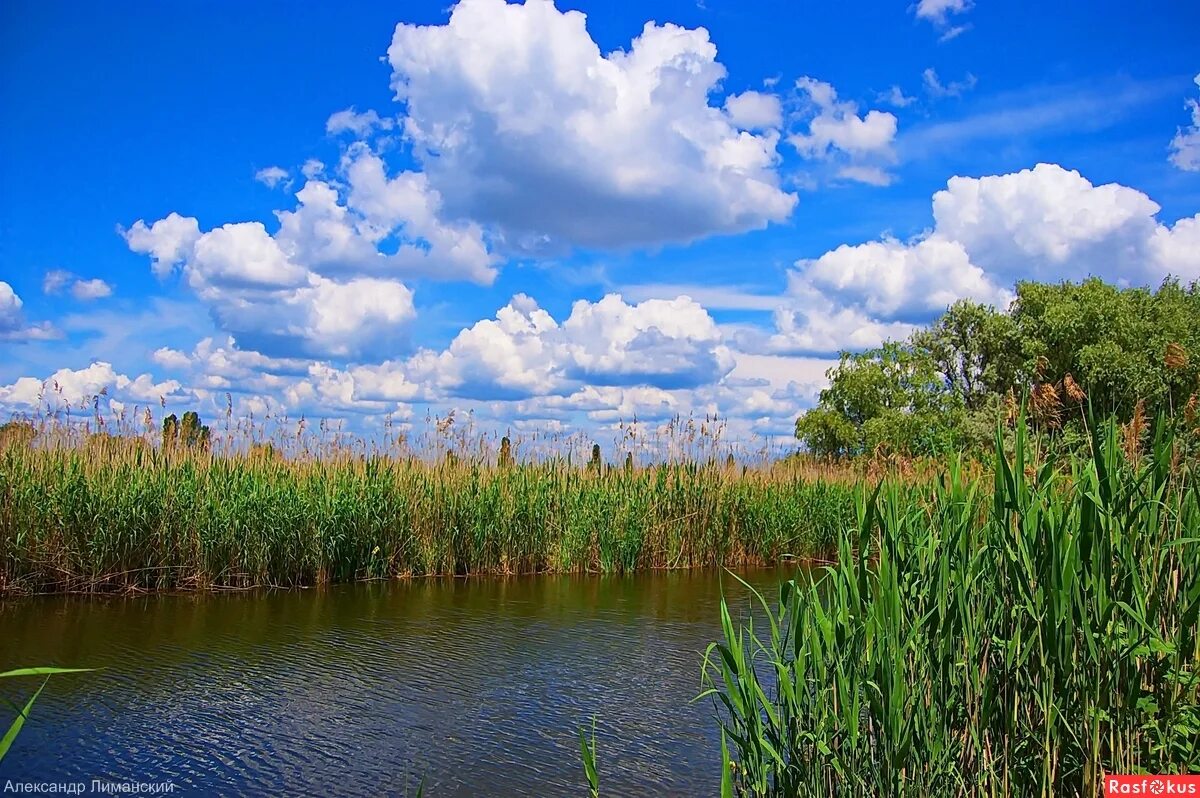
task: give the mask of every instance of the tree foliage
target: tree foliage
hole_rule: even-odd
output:
[[[163,449],[168,450],[178,447],[195,450],[206,451],[210,444],[210,427],[202,424],[199,415],[194,411],[186,411],[181,420],[173,414],[168,415],[163,422],[162,437]]]
[[[816,407],[799,417],[795,433],[812,453],[829,456],[851,456],[882,451],[916,455],[936,454],[952,448],[987,445],[988,431],[1010,397],[1031,395],[1041,403],[1043,429],[1054,432],[1073,427],[1073,407],[1089,400],[1095,411],[1129,419],[1140,402],[1148,412],[1184,408],[1200,386],[1200,287],[1168,279],[1157,290],[1119,287],[1094,278],[1078,283],[1017,283],[1014,303],[1005,311],[963,299],[948,308],[944,314],[906,340],[859,353],[843,352]]]

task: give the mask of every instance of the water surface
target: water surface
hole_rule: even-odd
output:
[[[699,691],[702,652],[720,634],[717,610],[722,581],[717,571],[651,572],[627,577],[567,576],[370,583],[301,591],[96,598],[62,597],[0,601],[0,669],[43,664],[105,668],[98,673],[54,677],[0,770],[1,780],[174,782],[174,795],[249,794],[412,795],[423,778],[427,796],[581,795],[583,784],[576,729],[597,716],[602,791],[606,795],[715,795],[719,781],[719,740],[710,702],[689,703]],[[16,701],[37,686],[32,679],[0,683],[0,696]],[[745,592],[726,574],[723,583],[735,611],[747,610]],[[786,571],[757,571],[745,576],[771,591]]]

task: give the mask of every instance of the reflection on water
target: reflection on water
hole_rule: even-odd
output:
[[[719,748],[711,703],[688,703],[698,693],[701,653],[719,633],[717,606],[721,590],[719,573],[692,571],[616,577],[561,576],[359,584],[310,591],[94,599],[44,598],[0,602],[0,669],[45,664],[105,668],[103,672],[54,678],[0,770],[2,779],[174,781],[175,795],[246,794],[404,795],[425,778],[426,795],[580,795],[583,784],[576,729],[597,715],[601,782],[604,795],[713,794],[718,786]],[[723,581],[732,606],[742,613],[748,606],[742,589],[727,574]],[[3,680],[1,696],[14,700],[36,682]],[[749,573],[751,582],[772,588],[784,572]]]

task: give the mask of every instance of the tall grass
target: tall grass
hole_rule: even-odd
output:
[[[446,457],[436,462],[382,455],[285,458],[263,451],[223,454],[170,450],[113,439],[91,446],[10,446],[0,452],[0,592],[86,591],[294,585],[411,575],[593,571],[622,573],[639,569],[773,563],[785,555],[824,554],[840,528],[853,524],[855,487],[842,480],[813,479],[804,469],[782,464],[769,469],[719,463],[674,463],[645,467],[590,467],[560,459],[504,465]]]
[[[1200,706],[1197,637],[1200,602],[1200,493],[1192,469],[1177,463],[1174,442],[1161,424],[1146,455],[1125,455],[1121,432],[1110,424],[1092,432],[1092,456],[1034,468],[1022,419],[1006,455],[997,456],[992,491],[951,463],[944,478],[920,501],[888,480],[858,504],[858,532],[840,540],[838,561],[819,578],[786,583],[770,604],[760,596],[756,614],[737,625],[722,603],[723,639],[710,648],[705,661],[706,695],[716,700],[727,754],[722,791],[753,796],[928,795],[1099,796],[1105,773],[1183,773],[1200,769]]]

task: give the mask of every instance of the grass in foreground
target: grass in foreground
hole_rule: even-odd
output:
[[[86,672],[93,669],[46,667],[32,667],[19,669],[0,673],[0,678],[15,678],[31,676],[40,676],[44,677],[40,685],[23,706],[10,705],[15,712],[15,717],[6,733],[0,740],[0,762],[4,759],[24,725],[35,703],[53,675],[60,674]]]
[[[1093,456],[1033,470],[1021,419],[1012,458],[997,457],[993,491],[950,465],[944,479],[920,502],[888,482],[858,505],[858,534],[841,539],[838,563],[810,581],[785,583],[773,608],[759,595],[758,617],[737,626],[722,603],[723,640],[711,646],[705,660],[706,695],[716,701],[723,734],[722,794],[756,796],[931,795],[1044,796],[1099,795],[1107,773],[1187,773],[1200,768],[1200,706],[1197,637],[1200,608],[1200,495],[1193,471],[1173,465],[1174,443],[1161,426],[1148,455],[1129,462],[1113,425],[1093,434]]]

